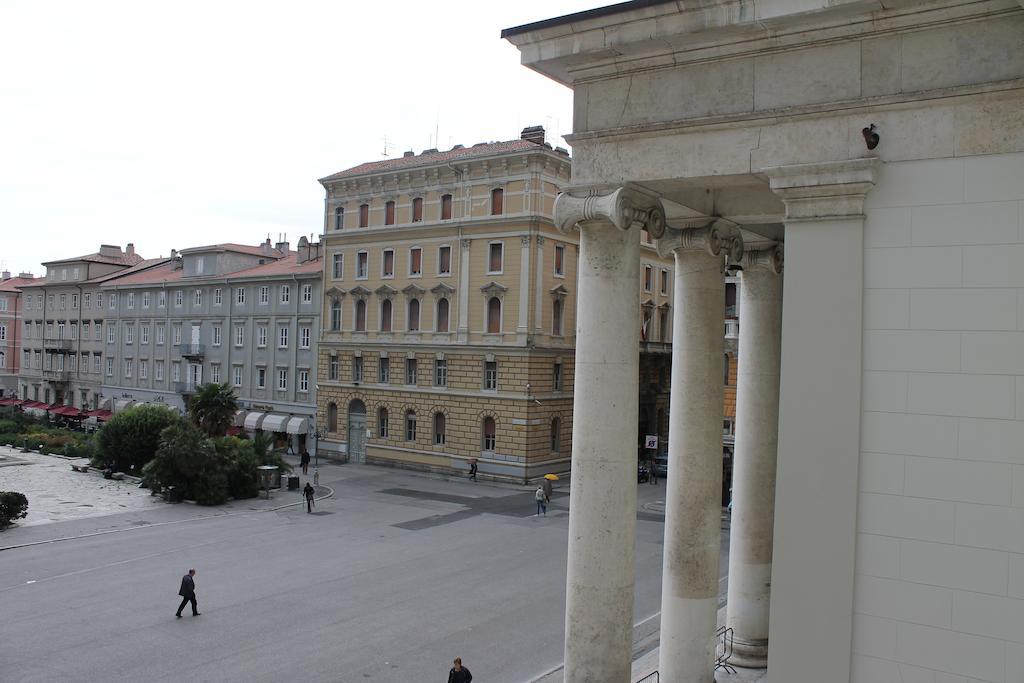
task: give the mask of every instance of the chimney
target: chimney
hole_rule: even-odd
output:
[[[403,158],[406,158],[415,156],[415,152],[411,150],[410,150],[403,153]]]
[[[301,236],[297,244],[296,264],[301,264],[310,260],[310,249],[308,240],[305,236]]]
[[[2,280],[7,280],[11,278],[11,272],[6,270],[5,269],[2,273]]]
[[[269,235],[266,240],[260,245],[263,254],[267,256],[271,256],[271,253],[273,249]]]
[[[176,259],[178,256],[178,251],[175,249],[171,249],[170,254],[170,259]]]
[[[100,255],[113,258],[120,257],[122,253],[120,246],[116,245],[100,245],[99,252]]]
[[[545,144],[545,130],[543,126],[530,126],[521,130],[521,139],[540,145]]]
[[[19,278],[34,279],[34,275],[30,272],[25,271],[27,272],[21,272],[18,276]]]
[[[128,242],[125,248],[125,254],[132,257],[135,253],[134,243]]]
[[[286,235],[280,233],[279,240],[275,246],[276,249],[286,256],[289,254],[290,248],[290,244],[286,240]]]

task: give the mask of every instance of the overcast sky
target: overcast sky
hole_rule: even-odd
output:
[[[519,51],[498,36],[504,28],[608,4],[599,0],[438,1],[434,2],[222,1],[0,0],[0,267],[41,274],[40,262],[94,252],[101,243],[132,243],[145,258],[168,254],[171,249],[228,241],[253,243],[285,233],[291,242],[322,230],[323,192],[316,179],[357,164],[429,148],[517,138],[524,125],[544,124],[553,144],[566,145],[558,136],[571,132],[571,91],[519,65]]]

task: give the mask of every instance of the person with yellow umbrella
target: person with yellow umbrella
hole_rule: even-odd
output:
[[[557,481],[560,478],[555,474],[551,473],[544,475],[541,485],[544,493],[545,502],[550,502],[553,491],[552,481]]]

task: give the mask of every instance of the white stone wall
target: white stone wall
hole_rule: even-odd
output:
[[[868,195],[864,267],[863,411],[859,483],[852,672],[854,683],[987,681],[1009,683],[1024,682],[1024,153],[884,164],[876,188]]]

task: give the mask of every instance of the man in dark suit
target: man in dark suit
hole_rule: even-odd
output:
[[[179,593],[183,598],[176,613],[177,619],[182,617],[181,613],[187,603],[191,602],[193,616],[199,616],[200,614],[197,610],[197,603],[195,593],[194,575],[197,571],[193,568],[183,577]]]

